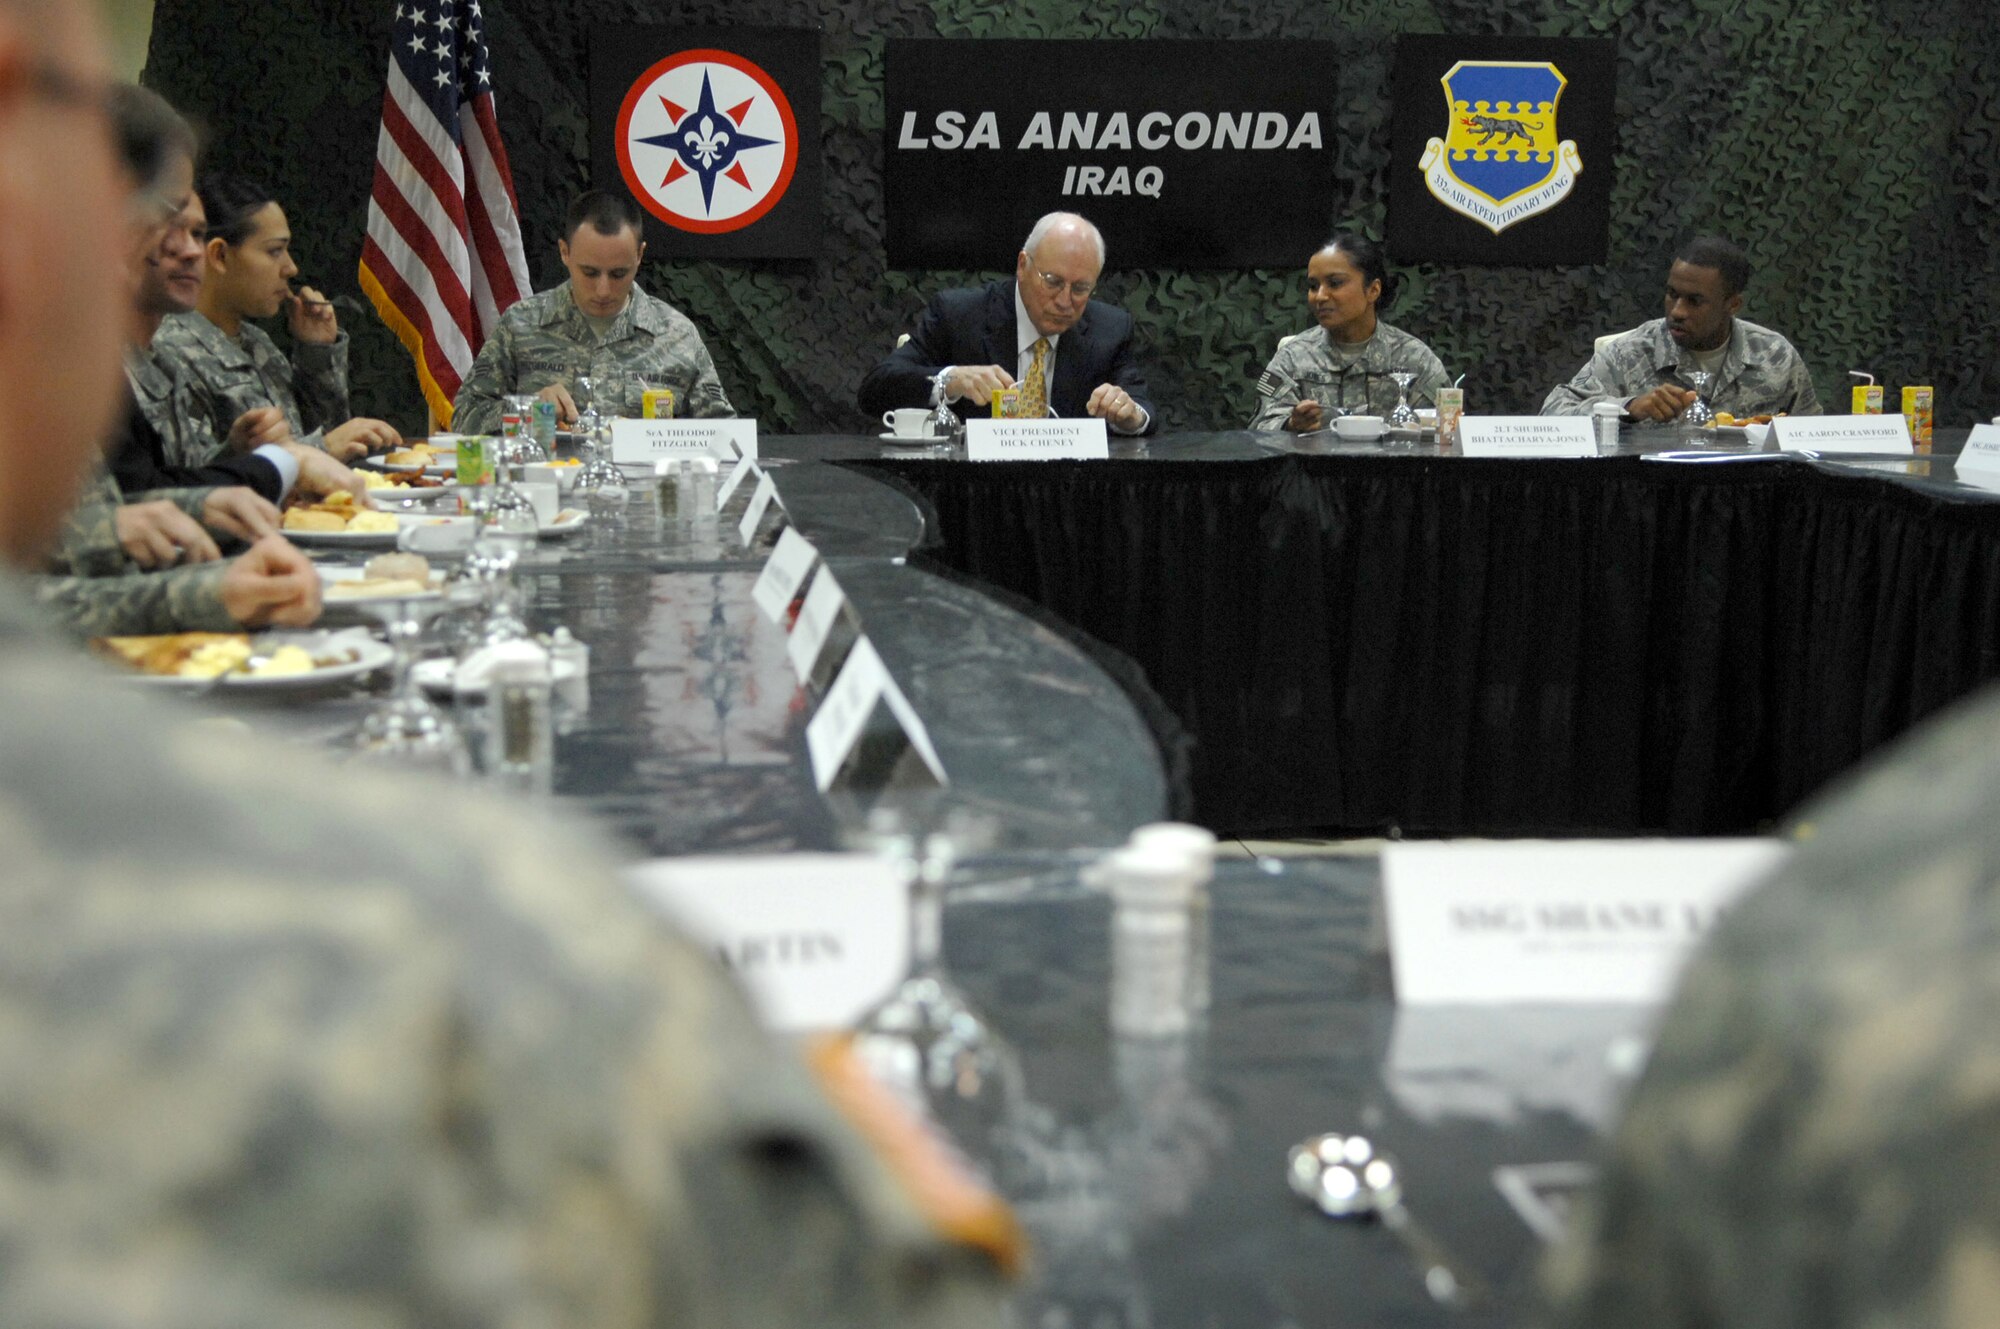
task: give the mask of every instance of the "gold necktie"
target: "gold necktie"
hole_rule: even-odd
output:
[[[1049,415],[1046,388],[1046,366],[1050,345],[1046,337],[1040,337],[1032,344],[1032,360],[1026,377],[1022,384],[1022,393],[1019,404],[1020,415],[1024,418],[1043,418]]]

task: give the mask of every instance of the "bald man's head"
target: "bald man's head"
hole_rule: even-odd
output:
[[[1053,337],[1069,330],[1081,317],[1104,266],[1106,246],[1096,227],[1078,214],[1059,212],[1045,215],[1035,224],[1017,258],[1016,279],[1022,302],[1038,332]]]

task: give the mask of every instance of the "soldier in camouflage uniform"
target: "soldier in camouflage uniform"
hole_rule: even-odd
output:
[[[1390,374],[1406,371],[1414,376],[1408,394],[1413,409],[1435,406],[1435,392],[1449,382],[1439,359],[1420,339],[1379,319],[1379,311],[1392,305],[1397,287],[1378,244],[1358,234],[1340,234],[1327,241],[1309,260],[1306,287],[1308,303],[1317,326],[1284,339],[1258,382],[1259,406],[1247,427],[1258,430],[1305,432],[1321,429],[1339,414],[1389,415],[1399,402],[1399,389]]]
[[[1682,248],[1670,268],[1664,316],[1602,343],[1572,381],[1551,390],[1540,409],[1543,415],[1588,415],[1599,401],[1623,405],[1627,418],[1661,423],[1677,418],[1696,397],[1690,372],[1705,371],[1711,376],[1701,396],[1714,411],[1744,418],[1765,414],[1817,415],[1821,410],[1809,372],[1791,342],[1774,331],[1736,317],[1750,273],[1748,260],[1734,244],[1712,237],[1699,237]]]
[[[571,277],[563,285],[523,299],[507,310],[480,352],[455,401],[452,428],[461,433],[498,432],[506,394],[538,395],[557,402],[559,418],[566,423],[575,419],[577,378],[589,374],[595,381],[598,408],[607,414],[637,415],[640,402],[638,379],[673,390],[676,417],[717,418],[735,414],[700,335],[686,315],[635,286],[643,248],[640,215],[629,199],[605,193],[586,193],[570,206],[560,252]],[[623,401],[609,400],[622,383]]]
[[[0,1174],[0,1323],[14,1329],[123,1324],[153,1329],[686,1326],[997,1325],[999,1284],[990,1261],[942,1238],[701,953],[644,910],[602,859],[536,815],[413,779],[346,769],[190,721],[45,644],[20,584],[0,577],[0,863],[0,1122],[10,1143]],[[0,88],[0,206],[12,242],[48,261],[0,267],[0,419],[20,421],[50,398],[67,404],[35,429],[0,431],[0,561],[27,568],[53,533],[115,405],[119,272],[100,257],[118,244],[118,180],[95,93],[107,78],[82,0],[0,0],[0,68],[41,70],[56,93]]]
[[[290,286],[299,271],[291,256],[289,223],[282,208],[262,186],[237,176],[204,178],[198,190],[207,225],[203,275],[197,308],[166,317],[155,335],[152,352],[188,390],[190,406],[217,436],[226,436],[243,413],[271,405],[283,411],[293,437],[306,446],[322,448],[347,461],[401,443],[397,431],[380,420],[350,418],[347,379],[349,344],[331,304],[309,286],[295,295]],[[286,312],[295,350],[289,362],[269,335],[252,320],[274,316]]]
[[[1803,815],[1798,851],[1773,880],[1733,909],[1689,968],[1618,1130],[1598,1189],[1572,1239],[1553,1254],[1547,1272],[1554,1327],[1717,1329],[1733,1326],[1859,1329],[1883,1326],[1988,1329],[2000,1320],[2000,1011],[2000,799],[2000,702],[1991,691],[1930,725]]]

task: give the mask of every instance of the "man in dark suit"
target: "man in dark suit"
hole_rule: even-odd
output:
[[[877,416],[891,409],[934,406],[940,393],[961,412],[985,413],[996,390],[1020,387],[1025,415],[1103,418],[1113,433],[1150,434],[1157,424],[1132,349],[1134,321],[1124,310],[1089,299],[1105,263],[1105,245],[1096,227],[1077,214],[1057,212],[1039,219],[1018,255],[1015,278],[977,289],[944,291],[932,300],[909,339],[866,375],[858,392],[861,410]]]

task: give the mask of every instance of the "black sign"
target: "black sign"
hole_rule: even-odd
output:
[[[1606,259],[1614,145],[1615,45],[1608,39],[1406,36],[1399,38],[1393,83],[1392,159],[1387,232],[1392,257],[1400,261],[1535,265],[1600,263]]]
[[[1124,267],[1298,267],[1328,227],[1336,101],[1334,45],[1310,41],[1131,41],[891,39],[885,62],[885,200],[888,260],[892,267],[993,269],[1008,267],[1035,219],[1054,210],[1080,211],[1104,231],[1114,264]]]
[[[592,31],[590,80],[592,171],[596,188],[629,192],[649,214],[646,238],[656,256],[810,258],[818,253],[821,228],[819,113],[820,88],[819,35],[814,30],[779,28],[680,28],[613,25]]]

